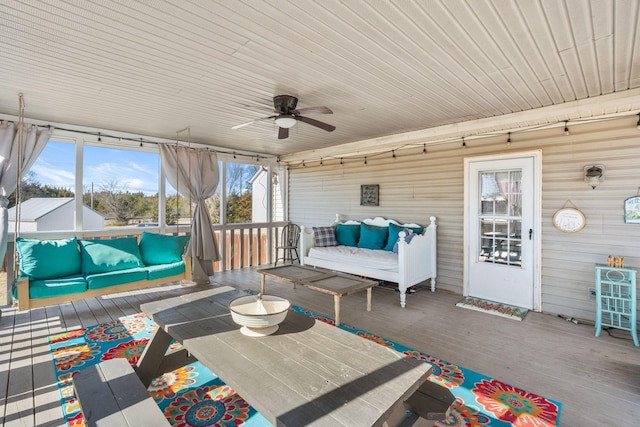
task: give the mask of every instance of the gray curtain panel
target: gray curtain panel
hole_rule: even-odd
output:
[[[191,235],[189,243],[184,252],[193,259],[193,281],[199,284],[209,283],[209,277],[214,274],[213,262],[220,259],[218,244],[206,206],[205,200],[213,195],[219,183],[219,172],[218,161],[216,153],[205,149],[195,149],[167,144],[159,144],[162,166],[168,181],[178,192],[182,196],[189,199],[195,204],[195,208],[191,226]]]
[[[21,159],[18,159],[20,143],[19,139],[18,124],[11,122],[2,122],[0,126],[0,264],[6,253],[8,230],[8,197],[15,191],[18,181],[18,165],[20,165],[21,177],[26,173],[33,164],[50,138],[53,130],[49,128],[39,128],[33,125],[23,125]],[[16,218],[17,223],[20,218]]]

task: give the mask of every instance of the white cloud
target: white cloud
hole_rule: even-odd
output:
[[[61,187],[73,190],[75,185],[75,175],[71,172],[56,168],[42,162],[39,164],[35,164],[30,170],[37,174],[37,180],[42,184],[57,187]]]

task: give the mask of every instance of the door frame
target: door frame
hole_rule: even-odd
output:
[[[534,226],[533,241],[534,249],[533,254],[534,258],[533,267],[533,293],[534,297],[533,306],[533,310],[538,312],[542,311],[541,266],[542,204],[541,192],[542,180],[542,150],[528,151],[470,157],[464,157],[464,197],[463,234],[463,296],[469,296],[469,277],[468,273],[470,260],[469,255],[469,251],[476,249],[469,247],[470,237],[470,202],[469,175],[470,163],[477,162],[515,159],[520,158],[529,157],[533,158],[533,193],[534,215],[533,222]]]

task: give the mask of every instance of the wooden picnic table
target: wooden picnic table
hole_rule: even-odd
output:
[[[229,313],[228,302],[244,294],[233,288],[226,286],[143,304],[140,309],[160,326],[141,357],[136,371],[144,383],[150,382],[160,365],[172,338],[177,340],[204,365],[210,369],[258,411],[276,426],[385,426],[390,415],[402,408],[403,402],[423,384],[432,369],[430,365],[351,333],[295,312],[291,310],[277,332],[272,335],[261,337],[247,337],[240,332],[240,326],[234,323]]]

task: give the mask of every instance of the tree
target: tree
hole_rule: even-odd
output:
[[[139,213],[140,200],[144,198],[144,194],[140,192],[138,193],[131,193],[126,190],[126,186],[121,184],[116,180],[113,180],[100,186],[100,192],[95,196],[99,202],[104,214],[108,217],[112,218],[119,224],[126,224]]]
[[[234,194],[230,195],[227,200],[226,223],[240,223],[251,222],[252,216],[252,195],[250,192],[246,192],[242,195]]]
[[[20,183],[21,195],[21,201],[23,202],[29,199],[38,197],[45,198],[74,197],[74,193],[68,189],[63,187],[58,187],[46,185],[43,186],[37,179],[37,175],[33,171],[29,171],[24,176]],[[16,198],[17,188],[9,197],[9,203],[8,207],[13,207],[16,203]]]
[[[184,217],[190,218],[191,212],[191,208],[189,205],[189,201],[183,197],[178,195],[172,195],[167,197],[166,202],[166,221],[167,225],[174,225],[178,223],[179,218]]]
[[[252,195],[250,179],[257,172],[260,167],[256,165],[251,165],[245,164],[228,162],[227,167],[226,182],[227,196],[226,213],[225,218],[227,223],[240,223],[251,222],[252,218]]]

